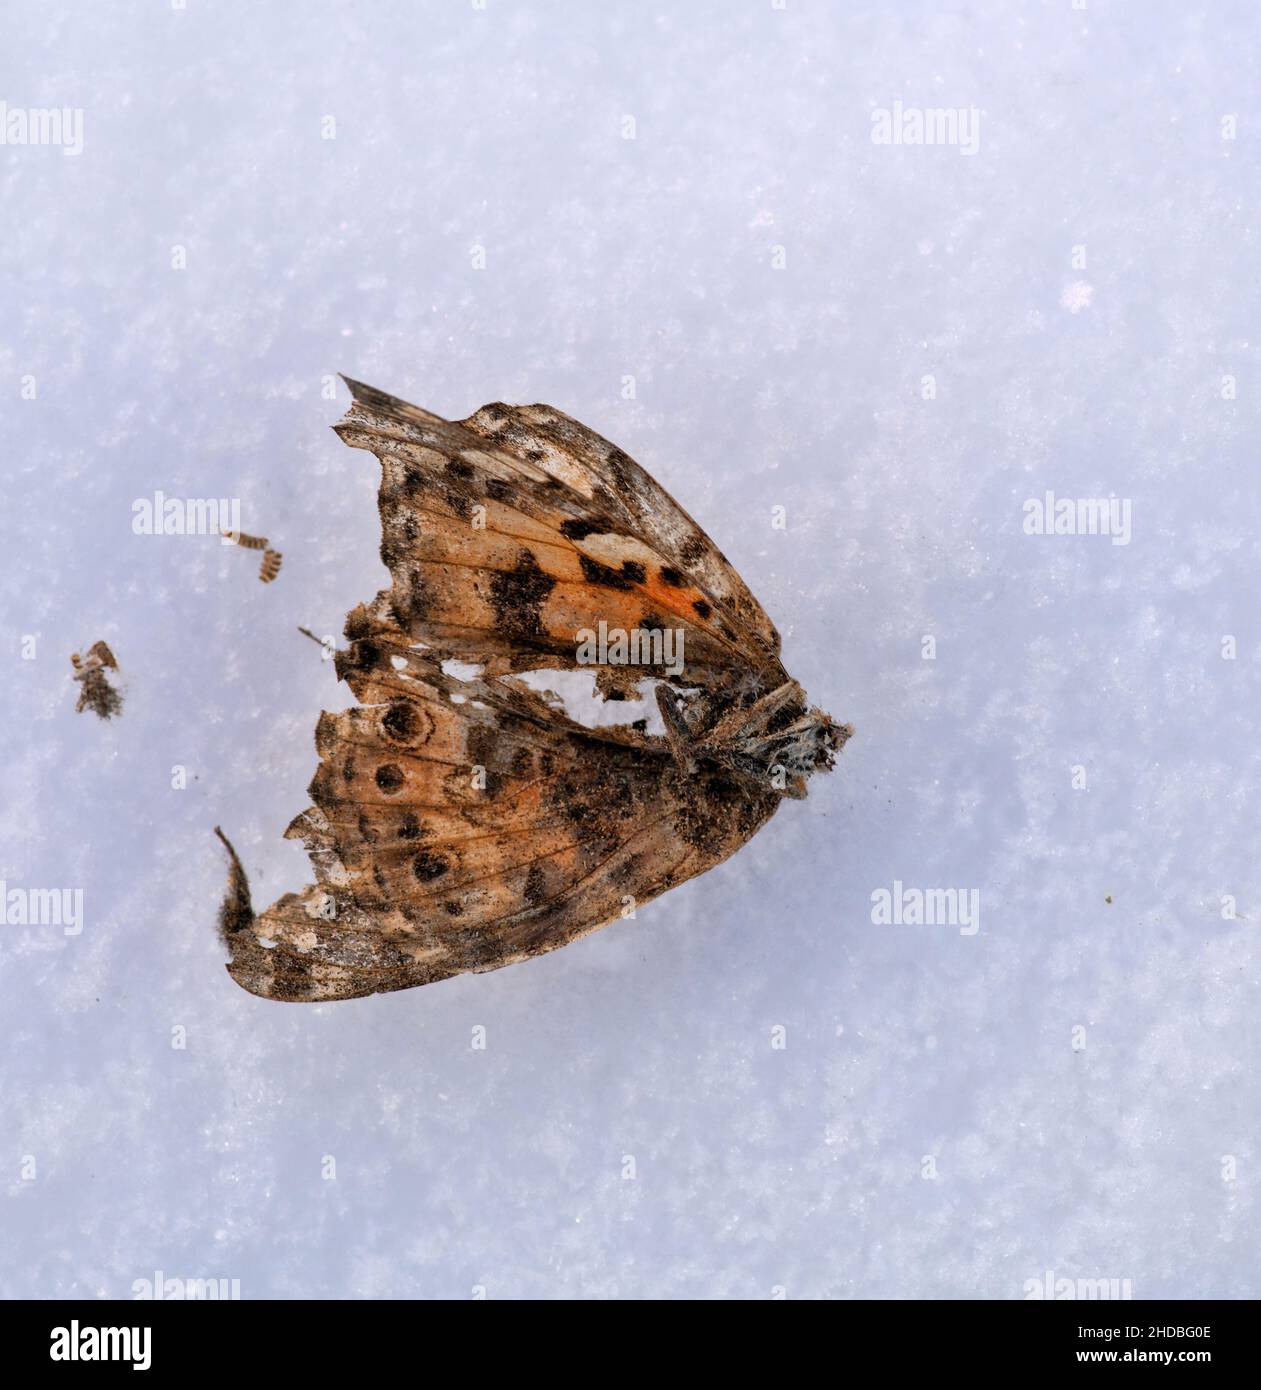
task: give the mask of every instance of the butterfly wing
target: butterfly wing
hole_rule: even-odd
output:
[[[779,655],[780,641],[778,631],[731,564],[689,514],[633,459],[594,431],[554,407],[540,404],[516,407],[495,403],[482,408],[460,424],[494,442],[504,452],[537,464],[594,504],[632,536],[646,543],[674,574],[681,576],[729,616],[746,645],[772,657]]]
[[[749,838],[773,813],[779,797],[737,785],[716,769],[685,778],[676,772],[666,742],[625,729],[587,730],[519,682],[503,679],[460,680],[446,673],[434,652],[418,650],[381,602],[352,612],[346,630],[352,641],[337,663],[360,704],[339,714],[322,714],[315,737],[322,761],[310,789],[316,805],[295,819],[287,834],[306,841],[318,882],[300,894],[288,894],[255,919],[248,907],[248,890],[224,913],[232,978],[252,993],[286,1002],[346,999],[425,984],[467,971],[485,971],[557,948],[719,863]]]
[[[387,601],[398,627],[444,655],[483,662],[485,673],[577,668],[578,634],[599,626],[625,631],[675,629],[683,634],[685,662],[678,684],[713,685],[732,673],[754,674],[767,689],[783,682],[777,631],[738,575],[701,529],[636,463],[602,438],[553,408],[487,405],[463,422],[450,422],[360,383],[348,382],[355,399],[336,430],[347,444],[374,452],[384,466],[379,500],[383,530],[382,557],[393,578]]]
[[[785,681],[775,629],[739,577],[691,518],[634,462],[590,430],[550,407],[485,406],[464,422],[452,422],[352,381],[353,405],[336,429],[346,443],[372,451],[381,461],[382,554],[392,586],[350,615],[338,668],[359,706],[320,718],[315,741],[322,761],[310,789],[314,803],[286,832],[306,842],[318,883],[254,916],[243,874],[235,875],[223,918],[236,982],[265,998],[300,1001],[352,998],[495,968],[558,947],[723,861],[769,819],[780,797],[709,764],[682,773],[666,740],[629,727],[588,730],[509,673],[578,667],[577,636],[584,629],[678,627],[685,635],[685,666],[671,677],[680,685],[778,688]],[[463,680],[446,669],[452,657],[478,664],[477,676]],[[604,693],[613,691],[626,668],[606,667]]]

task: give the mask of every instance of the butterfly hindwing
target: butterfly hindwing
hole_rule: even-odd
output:
[[[299,895],[289,894],[228,937],[234,955],[229,970],[243,987],[271,999],[306,1001],[349,998],[423,984],[462,972],[488,970],[561,946],[718,863],[742,844],[773,812],[778,798],[738,792],[716,772],[682,780],[663,741],[627,728],[588,731],[519,682],[449,676],[433,653],[422,651],[382,613],[360,607],[347,622],[352,643],[337,664],[360,704],[337,715],[322,715],[316,736],[322,762],[310,789],[316,805],[295,820],[288,834],[305,840],[320,881]]]

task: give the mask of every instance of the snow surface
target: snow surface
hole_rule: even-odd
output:
[[[1049,0],[843,5],[810,0],[673,3],[159,3],[7,8],[0,95],[10,106],[83,108],[84,148],[0,147],[0,445],[6,542],[0,639],[5,656],[0,875],[12,887],[82,887],[84,928],[3,926],[0,1294],[124,1296],[151,1275],[239,1279],[242,1296],[1024,1297],[1029,1279],[1130,1279],[1134,1296],[1261,1296],[1258,789],[1261,785],[1258,586],[1258,12],[1252,0]],[[310,880],[302,847],[280,838],[315,768],[314,719],[349,699],[296,624],[338,635],[346,609],[380,589],[375,462],[328,431],[347,403],[321,389],[340,370],[452,417],[492,400],[552,402],[638,458],[713,534],[782,629],[786,664],[818,704],[858,728],[840,763],[723,867],[564,951],[502,972],[316,1009],[256,1001],[229,981],[212,923],[226,873],[213,825],[235,837],[260,906]],[[257,557],[201,537],[134,536],[131,504],[159,489],[174,497],[241,497],[245,529],[269,535],[286,558],[274,586],[256,582]],[[894,105],[980,111],[980,149],[873,144],[872,112]],[[873,924],[872,893],[894,885],[979,890],[981,928]],[[1132,538],[1025,534],[1023,504],[1045,494],[1132,502]],[[74,712],[69,653],[109,641],[127,677],[128,705],[113,725]]]

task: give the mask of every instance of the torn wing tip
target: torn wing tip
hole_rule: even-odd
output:
[[[230,950],[235,936],[253,923],[254,916],[248,879],[236,851],[219,826],[215,826],[214,832],[226,849],[230,859],[228,885],[218,913],[218,927],[221,938]]]

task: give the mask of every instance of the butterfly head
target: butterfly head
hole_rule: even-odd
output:
[[[820,708],[812,707],[786,727],[767,737],[764,742],[764,752],[772,771],[772,785],[792,799],[804,799],[807,793],[806,782],[811,773],[831,770],[837,755],[852,734],[852,726],[838,724]]]
[[[789,679],[770,692],[754,699],[723,719],[697,744],[697,750],[765,787],[768,777],[772,788],[788,798],[804,799],[808,777],[814,772],[830,770],[838,753],[853,732],[851,726],[838,724],[820,708],[807,708],[803,690],[798,683]]]

